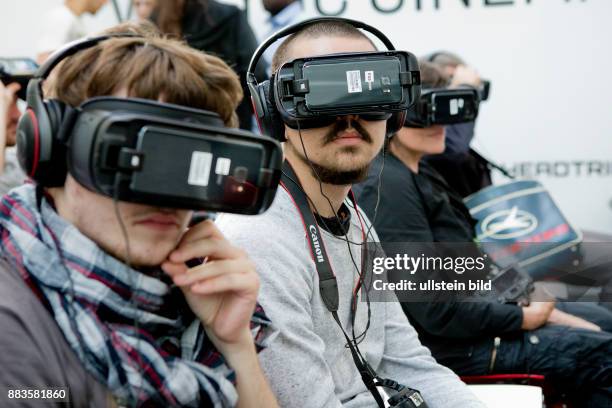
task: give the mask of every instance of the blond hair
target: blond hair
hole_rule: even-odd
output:
[[[123,90],[127,91],[128,96],[156,100],[161,99],[165,102],[217,112],[227,126],[237,127],[238,121],[235,111],[243,96],[238,77],[228,65],[220,59],[193,49],[178,41],[151,35],[142,37],[118,37],[105,40],[93,47],[79,52],[63,61],[55,70],[52,81],[49,85],[49,96],[56,98],[72,106],[77,106],[87,99],[96,96],[112,95]]]

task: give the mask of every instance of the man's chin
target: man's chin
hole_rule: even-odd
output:
[[[323,183],[327,184],[345,186],[354,184],[363,181],[367,175],[369,166],[347,169],[329,168],[321,166],[314,166],[314,172],[317,174],[312,174]]]
[[[172,250],[163,251],[157,252],[153,255],[153,251],[139,251],[131,254],[130,261],[131,267],[136,268],[152,268],[160,266],[168,257],[171,251]]]
[[[126,264],[129,262],[129,266],[136,269],[147,268],[152,268],[160,266],[168,257],[175,247],[175,244],[169,243],[151,243],[147,245],[142,243],[136,243],[131,240],[129,259],[124,252],[115,247],[114,250],[106,250],[104,251]]]

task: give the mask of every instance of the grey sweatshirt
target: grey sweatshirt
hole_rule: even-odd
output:
[[[346,340],[321,299],[318,287],[318,276],[311,256],[305,231],[299,214],[286,191],[279,187],[275,201],[267,212],[259,216],[220,215],[216,222],[220,229],[231,242],[247,251],[256,264],[261,280],[260,301],[267,314],[280,330],[279,336],[259,355],[261,364],[282,407],[292,408],[377,407],[376,403],[365,387],[351,357],[349,349],[345,348]],[[371,324],[366,337],[359,347],[369,363],[381,377],[392,379],[421,392],[430,408],[484,407],[454,373],[435,362],[428,349],[421,345],[415,331],[410,325],[398,302],[371,303]],[[338,282],[340,303],[338,314],[345,330],[350,333],[350,303],[357,272],[350,257],[346,241],[321,229],[322,237]],[[361,253],[358,245],[362,240],[361,226],[355,212],[351,208],[351,224],[348,236],[356,265],[361,265]],[[355,332],[359,335],[363,330],[367,320],[367,306],[360,301],[356,315]]]

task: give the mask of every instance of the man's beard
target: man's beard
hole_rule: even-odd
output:
[[[327,184],[344,186],[354,184],[364,180],[367,176],[370,164],[369,162],[360,168],[349,170],[340,170],[333,168],[320,165],[311,161],[304,157],[300,150],[293,147],[297,152],[298,157],[311,168],[312,175],[323,183]],[[349,121],[346,120],[336,121],[336,122],[326,135],[323,142],[323,149],[329,144],[334,142],[338,137],[339,133],[349,128]],[[368,131],[357,121],[352,120],[351,125],[362,137],[365,142],[371,144],[372,138]],[[355,152],[358,148],[351,146],[346,146],[341,149],[346,152]]]

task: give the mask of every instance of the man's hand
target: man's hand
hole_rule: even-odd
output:
[[[551,324],[568,326],[570,327],[583,329],[595,331],[601,331],[601,328],[599,326],[579,317],[572,315],[557,309],[554,309],[550,315],[547,322]]]
[[[555,301],[549,302],[532,302],[527,306],[522,307],[523,315],[523,320],[521,328],[524,330],[534,330],[546,324],[555,306]]]
[[[8,119],[9,111],[16,99],[16,93],[20,90],[21,86],[17,83],[12,83],[6,86],[0,81],[0,146],[3,147],[6,145],[6,128],[8,124]]]
[[[181,288],[190,307],[203,324],[209,336],[221,353],[227,356],[238,352],[246,347],[253,348],[253,342],[249,325],[256,303],[259,287],[259,279],[253,263],[242,250],[231,245],[223,236],[211,220],[206,220],[189,229],[184,235],[176,248],[169,256],[168,260],[162,264],[162,269],[171,276],[175,284]],[[206,262],[191,269],[184,262],[197,258],[204,258]]]
[[[239,396],[237,408],[279,407],[259,364],[254,343],[250,330],[250,321],[255,307],[259,289],[259,279],[253,262],[249,259],[244,251],[233,246],[226,240],[212,221],[207,220],[198,224],[186,232],[176,248],[162,265],[163,270],[171,276],[175,284],[181,288],[191,309],[201,321],[209,337],[236,373],[237,390]],[[184,262],[197,258],[205,258],[205,264],[190,268]]]
[[[5,118],[8,113],[9,109],[16,99],[17,92],[21,89],[21,85],[15,82],[10,84],[6,86],[0,81],[0,112]]]
[[[450,85],[451,88],[455,88],[464,85],[469,85],[474,87],[478,87],[481,85],[482,81],[480,76],[475,69],[464,65],[460,65],[455,68],[453,73]]]

